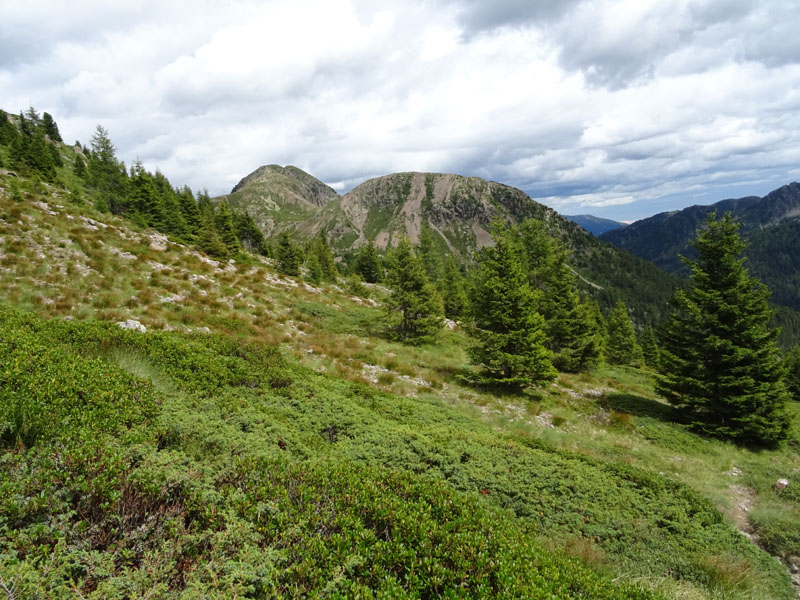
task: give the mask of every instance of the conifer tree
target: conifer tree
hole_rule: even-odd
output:
[[[248,212],[233,211],[232,214],[237,237],[242,247],[251,253],[257,253],[265,256],[267,246],[265,238],[252,217]]]
[[[457,320],[462,319],[469,313],[469,300],[467,295],[465,279],[452,256],[447,256],[444,262],[442,273],[442,277],[439,284],[439,289],[443,298],[445,314],[448,318]]]
[[[371,242],[361,246],[358,250],[355,263],[355,272],[359,274],[366,283],[379,283],[382,279],[380,259],[377,250]]]
[[[787,389],[794,400],[800,403],[800,346],[795,345],[788,351],[784,357],[785,383]]]
[[[576,287],[576,276],[568,265],[566,248],[550,235],[541,221],[527,220],[519,226],[517,233],[521,240],[529,282],[532,288],[539,293],[538,312],[545,318],[545,332],[547,336],[547,346],[553,354],[553,364],[559,370],[571,372],[584,371],[596,365],[600,357],[600,333],[591,309],[581,297]]]
[[[129,182],[124,164],[117,160],[114,147],[111,141],[107,130],[98,124],[91,140],[91,150],[87,167],[89,184],[99,192],[98,208],[102,210],[107,209],[116,214],[122,214],[128,207],[128,186]]]
[[[623,301],[619,301],[607,318],[607,330],[605,351],[607,362],[615,364],[640,366],[642,359],[642,350],[637,341],[634,328],[629,316],[627,306]]]
[[[328,242],[327,237],[324,231],[320,231],[313,240],[311,246],[311,252],[316,255],[321,268],[322,276],[322,280],[328,282],[336,282],[338,275],[338,270],[336,266],[332,250]]]
[[[231,254],[235,254],[241,252],[242,248],[239,242],[233,222],[232,216],[226,200],[222,200],[217,207],[215,214],[215,228],[222,242]]]
[[[219,259],[225,259],[229,257],[229,251],[218,235],[212,221],[206,221],[201,229],[197,239],[197,244],[200,249],[211,257]]]
[[[87,176],[86,163],[83,157],[77,152],[74,159],[73,167],[73,171],[74,175],[80,179],[84,179]]]
[[[63,141],[57,125],[54,119],[48,112],[43,112],[41,123],[45,133],[50,139],[56,142],[61,142]]]
[[[162,230],[164,226],[164,211],[162,201],[153,177],[150,173],[146,171],[140,161],[135,161],[131,168],[130,175],[129,195],[130,205],[128,209],[134,214],[138,214],[140,219],[144,224]]]
[[[645,364],[651,368],[656,368],[658,365],[659,350],[658,343],[653,327],[649,325],[644,328],[640,337],[640,344]]]
[[[423,264],[413,251],[410,241],[404,238],[390,256],[387,281],[392,293],[387,299],[385,305],[392,332],[400,340],[411,343],[423,343],[432,341],[443,326],[443,306],[441,297],[433,284],[428,280]]]
[[[472,325],[469,333],[477,342],[469,351],[470,359],[483,370],[481,382],[497,385],[519,388],[550,381],[558,375],[551,362],[551,353],[546,347],[545,320],[536,310],[537,298],[529,283],[516,242],[501,225],[496,224],[494,232],[495,246],[482,248],[477,256],[478,262],[471,289],[471,307]]]
[[[712,212],[693,244],[698,257],[696,262],[683,259],[691,268],[692,288],[675,294],[673,311],[662,335],[661,371],[656,387],[696,430],[749,445],[773,445],[787,437],[788,421],[785,405],[788,396],[782,379],[783,369],[778,360],[777,330],[768,327],[771,314],[767,301],[769,290],[748,274],[741,255],[746,246],[738,232],[739,226],[728,213],[720,219]]]
[[[187,236],[196,236],[200,229],[200,211],[197,203],[191,190],[188,186],[184,186],[178,193],[178,202],[180,210],[187,228]]]
[[[441,278],[442,267],[440,258],[435,245],[434,236],[433,232],[427,217],[424,217],[422,223],[419,237],[418,254],[425,268],[429,280],[435,284],[437,284]]]
[[[318,256],[315,252],[309,252],[306,262],[306,267],[308,271],[308,281],[315,285],[319,285],[322,281],[323,275]]]
[[[288,233],[284,231],[280,234],[275,254],[277,261],[277,266],[280,273],[291,276],[300,276],[300,267],[302,260],[300,249],[289,237]]]
[[[11,146],[18,136],[19,133],[16,127],[9,119],[7,113],[0,111],[0,145]]]
[[[56,176],[55,167],[60,160],[57,152],[52,151],[52,145],[47,142],[41,129],[36,126],[36,122],[19,113],[19,135],[14,137],[10,148],[11,165],[21,173],[40,178],[46,181],[54,181]]]

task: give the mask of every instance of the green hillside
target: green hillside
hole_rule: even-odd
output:
[[[86,171],[98,173],[95,152],[46,141],[61,161],[46,178],[9,143],[0,144],[0,562],[0,584],[8,596],[23,598],[305,598],[646,598],[755,599],[796,597],[789,571],[800,552],[800,496],[794,480],[800,442],[800,414],[792,404],[793,432],[787,445],[757,452],[691,434],[654,392],[651,370],[605,364],[586,374],[562,374],[551,385],[515,393],[471,386],[467,334],[455,323],[430,344],[408,347],[385,335],[385,287],[363,284],[357,294],[342,282],[320,285],[277,274],[272,259],[238,250],[223,210],[206,201],[181,203],[187,196],[143,172],[92,180],[77,164],[88,153]],[[173,233],[168,210],[177,210],[187,227]],[[574,252],[591,261],[594,245]],[[216,258],[201,250],[215,238]],[[119,327],[134,319],[145,332]],[[789,487],[774,487],[780,477],[789,477]]]

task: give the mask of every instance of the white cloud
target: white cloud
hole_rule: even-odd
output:
[[[295,164],[346,190],[368,177],[401,170],[441,170],[481,176],[516,185],[558,207],[577,207],[582,212],[617,206],[616,217],[635,210],[640,217],[662,197],[679,204],[684,196],[763,182],[762,193],[797,176],[800,156],[800,74],[799,1],[681,0],[677,2],[596,0],[544,3],[504,0],[491,5],[475,0],[395,3],[358,0],[195,3],[166,1],[123,5],[99,2],[80,6],[37,2],[4,7],[0,1],[0,87],[4,90],[3,109],[15,111],[30,104],[54,114],[66,139],[88,139],[98,121],[108,128],[125,162],[140,158],[149,169],[159,168],[174,182],[221,194],[261,163]]]

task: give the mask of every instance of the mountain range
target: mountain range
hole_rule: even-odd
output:
[[[710,213],[715,212],[721,215],[729,211],[741,224],[741,233],[748,243],[745,253],[749,270],[772,290],[774,302],[800,311],[800,221],[800,183],[795,182],[783,186],[762,197],[753,196],[735,199],[728,199],[706,206],[692,206],[679,211],[666,212],[638,221],[626,227],[603,233],[600,238],[655,264],[668,272],[682,276],[688,276],[688,267],[679,256],[692,259],[695,255],[690,243]]]
[[[615,230],[626,226],[626,223],[619,222],[614,220],[597,217],[589,214],[583,214],[579,215],[564,215],[565,218],[577,224],[588,232],[598,236],[606,232]]]
[[[371,242],[381,251],[393,246],[405,236],[416,243],[424,220],[429,224],[441,255],[452,255],[461,265],[470,265],[477,249],[492,242],[490,230],[495,219],[516,223],[528,218],[543,221],[552,235],[560,239],[571,251],[571,264],[579,279],[579,285],[606,310],[622,298],[627,302],[637,322],[643,325],[659,321],[666,312],[669,297],[679,285],[677,280],[651,264],[598,239],[552,209],[534,201],[521,190],[500,183],[452,174],[411,172],[391,174],[368,180],[342,195],[307,173],[293,166],[266,165],[246,176],[226,195],[215,198],[217,202],[226,200],[232,209],[249,213],[268,238],[285,231],[300,240],[308,240],[322,230],[326,232],[333,247],[343,254]]]

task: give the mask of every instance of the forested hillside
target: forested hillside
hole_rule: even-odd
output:
[[[742,231],[749,245],[745,252],[750,270],[769,286],[773,293],[772,298],[775,303],[800,311],[800,246],[797,242],[800,238],[800,183],[791,183],[773,191],[762,198],[753,197],[725,200],[706,206],[694,206],[678,211],[663,213],[638,221],[623,229],[608,232],[602,235],[602,239],[658,265],[668,271],[685,277],[689,272],[679,257],[683,255],[693,259],[694,254],[689,242],[710,212],[716,211],[720,214],[730,212],[743,224]]]
[[[487,224],[495,240],[474,255],[475,270],[466,273],[434,251],[433,223],[420,222],[419,236],[382,257],[369,242],[352,262],[334,262],[335,247],[321,231],[302,246],[288,234],[266,242],[252,216],[117,158],[109,133],[99,126],[87,145],[58,142],[56,122],[31,109],[21,116],[0,115],[0,484],[0,588],[11,598],[438,598],[677,599],[794,598],[791,573],[800,550],[800,494],[794,481],[800,430],[797,403],[788,404],[786,441],[757,451],[696,433],[654,390],[655,348],[638,346],[623,290],[636,288],[627,273],[656,268],[561,228],[559,220],[527,219],[517,225]],[[588,266],[612,265],[607,275],[582,285],[617,287],[608,319],[577,286]],[[460,310],[462,325],[441,318]]]

